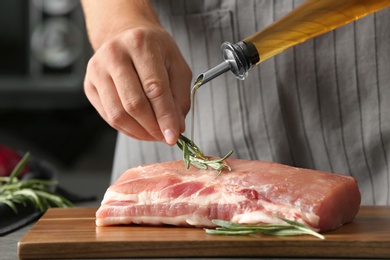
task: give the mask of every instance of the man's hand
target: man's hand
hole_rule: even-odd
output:
[[[136,139],[152,141],[163,141],[170,145],[175,144],[180,133],[184,132],[185,125],[184,119],[190,108],[190,86],[192,75],[190,70],[171,36],[163,29],[154,17],[147,13],[146,17],[141,18],[139,13],[135,14],[133,19],[121,19],[121,17],[111,17],[112,21],[104,21],[101,33],[95,26],[102,24],[93,19],[92,9],[84,8],[90,19],[89,30],[91,42],[96,52],[88,63],[84,85],[86,96],[102,117],[106,121],[114,128]],[[125,10],[126,3],[133,4],[139,1],[105,1],[108,6],[122,3],[121,13]],[[102,1],[92,1],[87,5],[93,5]],[[133,12],[135,8],[130,8],[128,16]],[[109,12],[105,12],[106,20]],[[95,36],[91,36],[91,32],[95,32]]]

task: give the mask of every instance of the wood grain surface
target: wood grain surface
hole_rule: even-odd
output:
[[[128,226],[96,227],[94,221],[97,208],[87,208],[49,209],[42,217],[18,243],[18,254],[20,259],[76,258],[115,258],[150,257],[302,257],[367,258],[390,258],[390,207],[368,206],[362,206],[356,219],[351,223],[347,224],[336,230],[324,234],[327,239],[323,240],[310,236],[277,237],[267,236],[224,236],[208,235],[202,228],[188,228],[168,226],[157,227],[145,226]]]

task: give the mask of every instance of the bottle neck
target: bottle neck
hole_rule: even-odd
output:
[[[229,64],[230,70],[235,74],[237,78],[243,80],[247,77],[249,69],[258,63],[260,59],[259,54],[255,46],[250,42],[245,42],[241,41],[235,44],[232,44],[228,42],[224,42],[221,46],[221,49],[224,61]]]
[[[249,69],[258,63],[260,59],[258,52],[255,46],[250,42],[244,42],[243,41],[233,44],[226,42],[221,45],[221,50],[223,57],[224,61],[218,65],[203,73],[199,75],[196,81],[200,86],[215,78],[224,73],[230,70],[235,74],[238,79],[243,80],[247,77]]]

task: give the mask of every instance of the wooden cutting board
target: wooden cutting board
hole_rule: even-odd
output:
[[[347,224],[336,230],[324,234],[327,239],[323,240],[310,236],[279,237],[265,236],[224,236],[208,235],[202,228],[187,228],[167,226],[160,227],[132,226],[96,227],[94,215],[97,209],[91,208],[50,209],[42,217],[18,243],[18,254],[21,259],[70,258],[121,258],[144,257],[282,257],[298,257],[371,258],[390,258],[390,207],[362,206],[354,222]]]

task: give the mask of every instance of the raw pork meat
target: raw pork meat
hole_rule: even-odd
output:
[[[272,215],[277,214],[285,218],[305,224],[317,231],[326,231],[334,229],[353,220],[358,211],[361,199],[356,180],[352,177],[312,170],[292,167],[276,163],[235,159],[230,158],[225,161],[232,167],[232,172],[224,171],[219,176],[215,170],[200,170],[194,167],[185,168],[183,161],[177,161],[153,164],[137,167],[126,171],[106,192],[101,205],[96,214],[96,226],[131,224],[161,225],[166,224],[182,226],[213,227],[212,219],[220,219],[243,224],[278,223],[285,223]]]

